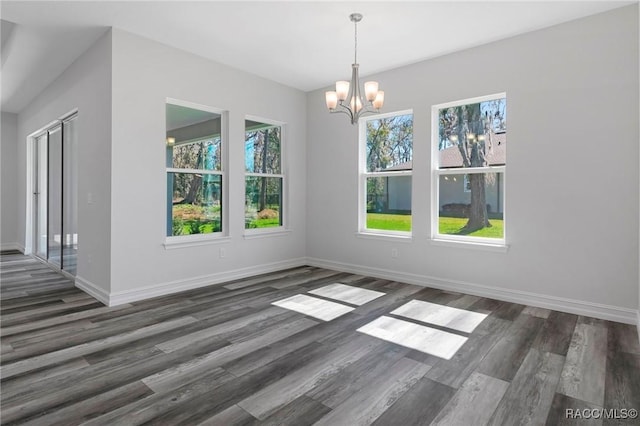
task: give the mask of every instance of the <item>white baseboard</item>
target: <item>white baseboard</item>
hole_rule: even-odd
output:
[[[640,313],[632,309],[534,293],[489,286],[422,275],[327,260],[315,258],[307,258],[307,265],[345,272],[408,283],[412,284],[496,299],[516,303],[581,315],[630,324],[637,324],[640,328]]]
[[[297,258],[284,261],[252,266],[225,272],[195,277],[163,283],[138,289],[118,292],[113,292],[106,296],[106,301],[87,290],[87,292],[109,306],[114,306],[137,301],[207,286],[225,283],[234,280],[301,266],[306,265],[306,258]],[[97,291],[96,287],[92,286],[91,291]],[[76,285],[84,290],[77,281]]]
[[[0,251],[4,251],[17,250],[21,252],[22,253],[24,253],[24,247],[20,244],[16,242],[12,243],[0,243]]]
[[[90,281],[79,276],[75,276],[75,286],[93,297],[102,303],[108,306],[111,306],[109,302],[109,295],[106,291]]]

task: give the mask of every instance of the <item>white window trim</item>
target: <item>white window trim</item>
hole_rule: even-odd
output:
[[[381,114],[374,115],[360,118],[358,123],[359,129],[359,140],[358,149],[359,153],[358,176],[358,230],[356,235],[365,238],[370,238],[379,239],[379,237],[389,237],[393,239],[403,238],[407,239],[411,239],[414,231],[399,231],[370,229],[366,227],[367,219],[366,204],[367,206],[367,178],[374,177],[409,176],[413,176],[413,170],[409,171],[368,172],[366,162],[366,123],[370,120],[380,119],[404,115],[413,115],[413,109],[404,110]],[[412,180],[412,217],[413,220],[413,178]]]
[[[257,122],[266,124],[272,127],[280,127],[280,174],[258,173],[252,173],[246,172],[246,159],[243,149],[243,170],[245,170],[243,182],[243,199],[246,199],[246,177],[269,177],[282,179],[282,199],[281,204],[282,226],[263,228],[246,228],[243,220],[243,239],[249,239],[271,237],[290,235],[291,231],[289,221],[289,192],[287,174],[287,160],[286,155],[287,127],[285,122],[274,120],[252,115],[246,115],[245,120]],[[243,216],[245,212],[243,205]],[[246,136],[246,127],[244,133]]]
[[[465,248],[504,252],[508,250],[507,238],[506,193],[506,166],[491,166],[485,167],[463,168],[439,169],[439,151],[438,147],[439,131],[439,118],[438,113],[440,109],[456,106],[483,102],[496,99],[507,98],[506,92],[449,102],[431,106],[431,130],[432,186],[431,191],[432,197],[431,230],[430,240],[433,245]],[[473,237],[445,234],[439,234],[439,179],[441,175],[461,175],[475,173],[502,173],[505,190],[503,194],[503,225],[503,239],[491,238]]]
[[[213,244],[230,241],[229,232],[228,209],[229,199],[229,190],[227,166],[228,162],[228,111],[218,108],[187,101],[167,97],[165,103],[209,112],[221,115],[220,144],[221,155],[220,162],[220,170],[187,169],[173,168],[165,166],[165,175],[170,172],[185,173],[193,173],[219,175],[222,179],[222,201],[221,212],[222,218],[221,223],[222,231],[213,233],[170,236],[165,235],[163,246],[167,249],[180,248]],[[205,137],[192,140],[184,143],[195,142],[208,139]]]

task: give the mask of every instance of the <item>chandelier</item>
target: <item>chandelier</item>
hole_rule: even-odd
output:
[[[345,81],[336,81],[336,91],[326,91],[326,103],[327,107],[331,113],[341,112],[349,115],[352,124],[356,124],[361,115],[374,113],[378,112],[383,105],[384,99],[384,92],[379,89],[379,83],[375,81],[368,81],[364,83],[365,99],[362,98],[359,82],[357,55],[357,23],[362,20],[363,15],[359,13],[352,13],[349,18],[354,24],[355,45],[354,52],[354,62],[352,65],[352,73],[351,82]]]

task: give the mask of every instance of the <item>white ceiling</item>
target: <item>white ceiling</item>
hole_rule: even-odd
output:
[[[16,25],[2,25],[2,79],[1,110],[18,113],[111,26],[164,43],[305,91],[328,86],[336,80],[350,78],[350,65],[353,59],[353,25],[348,19],[349,14],[356,11],[365,15],[358,27],[358,57],[361,75],[371,74],[623,6],[638,1],[526,1],[494,2],[374,1],[339,2],[273,1],[135,2],[100,1],[70,2],[55,1],[31,2],[1,0],[0,18]]]

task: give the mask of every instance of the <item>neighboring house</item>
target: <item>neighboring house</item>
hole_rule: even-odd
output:
[[[385,177],[382,195],[376,197],[376,203],[371,203],[372,207],[371,211],[388,212],[411,212],[411,176],[399,176],[397,177]],[[470,205],[471,193],[466,173],[463,178],[456,176],[443,176],[440,183],[439,202],[439,210],[447,216],[447,211],[443,212],[443,206]],[[501,217],[503,212],[504,196],[504,183],[499,174],[496,174],[492,182],[487,182],[486,201],[491,217]],[[490,166],[506,165],[506,133],[494,134],[492,146],[487,148],[487,161]],[[442,168],[460,168],[462,163],[462,157],[457,146],[451,146],[439,152],[440,156],[440,164]],[[411,160],[385,169],[385,171],[396,171],[411,170],[413,166]],[[460,210],[455,208],[449,209],[453,215]]]
[[[447,209],[453,215],[457,215],[455,205],[470,205],[471,193],[468,179],[466,173],[462,179],[458,176],[441,176],[439,199],[439,209],[442,215],[448,215]],[[488,180],[486,186],[486,202],[490,216],[495,218],[502,217],[504,201],[504,182],[499,173],[495,174],[492,181]],[[492,146],[487,147],[487,164],[491,166],[506,165],[506,133],[494,134]],[[456,145],[440,151],[440,168],[459,168],[462,163],[462,157]],[[443,206],[448,206],[454,208],[443,208]]]

